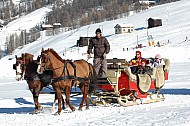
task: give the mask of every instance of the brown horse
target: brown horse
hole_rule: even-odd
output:
[[[48,49],[44,51],[44,50],[42,47],[41,58],[38,69],[38,73],[41,73],[45,70],[52,70],[53,72],[53,81],[55,82],[53,85],[55,91],[56,91],[58,98],[58,109],[57,114],[60,114],[61,110],[61,105],[60,107],[61,101],[61,89],[66,89],[65,94],[66,92],[66,102],[69,106],[72,111],[76,110],[75,109],[72,105],[69,100],[70,98],[70,91],[72,86],[75,85],[79,85],[79,87],[81,90],[83,94],[82,100],[79,107],[79,111],[80,109],[81,111],[85,100],[86,104],[86,109],[90,108],[89,107],[88,99],[87,97],[88,91],[88,87],[91,81],[92,80],[96,78],[94,78],[95,73],[93,72],[95,72],[90,64],[84,60],[78,60],[73,62],[64,60],[52,49]]]
[[[34,104],[35,104],[35,108],[33,112],[35,114],[39,113],[38,112],[43,110],[43,108],[40,104],[38,100],[39,95],[42,89],[47,86],[51,83],[52,73],[51,71],[44,71],[44,73],[40,75],[37,72],[37,66],[38,68],[37,60],[33,60],[34,55],[27,53],[24,54],[20,57],[15,56],[16,60],[16,64],[13,64],[13,69],[17,70],[16,71],[16,80],[18,81],[22,79],[24,77],[33,96]],[[56,103],[57,95],[55,95],[54,104],[53,102],[52,108],[54,107]],[[63,109],[65,109],[65,105],[63,105]],[[64,101],[63,102],[64,104]]]

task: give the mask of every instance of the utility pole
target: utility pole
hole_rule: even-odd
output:
[[[138,34],[137,36],[137,48],[138,46]]]
[[[91,26],[88,26],[87,31],[87,38],[88,36],[88,31],[90,27]]]
[[[148,30],[148,19],[146,19],[147,31],[147,37],[149,35]]]
[[[4,4],[4,0],[3,1],[3,8],[2,9],[3,13],[2,14],[4,20],[5,14],[5,9]]]

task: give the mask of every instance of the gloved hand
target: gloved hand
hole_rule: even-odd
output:
[[[88,54],[87,58],[89,59],[92,58],[91,54],[92,53]]]
[[[132,60],[132,63],[136,64],[136,60]]]

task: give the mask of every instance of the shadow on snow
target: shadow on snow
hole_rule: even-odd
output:
[[[12,114],[17,113],[21,113],[19,114],[24,113],[28,113],[33,111],[35,109],[32,107],[21,107],[17,108],[0,108],[0,113]]]
[[[167,94],[180,95],[190,95],[190,89],[163,89],[161,90],[163,94]]]
[[[34,108],[34,104],[35,103],[27,101],[23,98],[15,98],[15,102],[20,105],[31,105],[29,106],[33,105],[32,107],[26,107],[10,108],[0,108],[0,113],[12,114],[17,113],[21,114],[23,113],[27,114],[25,113],[29,113],[33,112]],[[73,97],[75,98],[71,98],[70,101],[76,108],[77,110],[82,99],[81,97]],[[52,107],[52,104],[54,99],[51,99],[49,100],[50,102],[43,103],[39,101],[40,103],[44,108],[44,110],[47,106],[47,108]],[[68,104],[66,107],[68,108]],[[56,105],[57,107],[57,102]],[[85,108],[85,103],[84,106]]]
[[[34,103],[32,102],[27,101],[23,98],[15,98],[15,102],[19,104],[20,105],[33,105],[33,107],[27,107],[11,108],[0,108],[0,113],[12,114],[17,113],[21,113],[19,114],[25,113],[29,113],[33,111],[34,109]],[[162,89],[162,93],[165,94],[180,95],[190,95],[190,89]],[[76,108],[80,106],[79,105],[82,99],[81,96],[79,97],[72,97],[70,100],[70,101]],[[50,102],[42,103],[39,101],[43,107],[44,105],[45,109],[47,106],[52,106],[53,100],[55,99],[50,99]],[[84,106],[85,108],[85,105]],[[68,106],[67,107],[68,109]]]

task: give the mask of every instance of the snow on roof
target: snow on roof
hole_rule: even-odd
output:
[[[48,24],[46,25],[42,25],[43,28],[54,27],[52,25]]]
[[[130,23],[126,24],[117,24],[114,28],[117,26],[124,27],[134,27],[134,25]]]
[[[53,23],[53,25],[61,25],[61,23]]]
[[[145,0],[141,1],[138,2],[142,3],[147,3],[145,4],[153,3],[157,3],[154,1]]]
[[[153,19],[163,19],[159,17],[149,17],[148,19],[152,18]]]
[[[4,22],[1,18],[0,20],[0,24],[4,24]]]
[[[20,0],[12,0],[12,2],[16,5],[17,5],[22,1]]]

